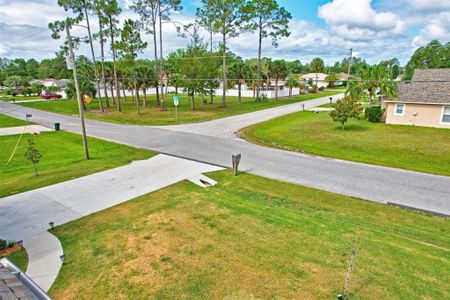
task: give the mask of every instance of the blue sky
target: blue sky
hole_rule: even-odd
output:
[[[324,58],[327,64],[331,64],[347,55],[349,47],[355,49],[356,54],[371,63],[396,57],[405,64],[415,49],[435,39],[445,42],[450,42],[450,0],[278,0],[279,4],[291,12],[293,17],[290,23],[291,37],[282,39],[278,48],[272,46],[270,40],[266,40],[263,45],[263,55],[277,59],[300,59],[304,64],[317,56]],[[68,15],[56,4],[56,0],[0,0],[0,56],[34,58],[40,59],[52,57],[62,41],[52,40],[47,29],[48,22],[63,18]],[[257,38],[255,33],[248,33],[229,40],[230,48],[239,55],[245,58],[256,57]],[[165,53],[185,46],[189,41],[178,36],[174,25],[168,24],[164,28],[164,43]],[[201,4],[201,0],[183,0],[183,11],[173,16],[174,20],[184,23],[193,22],[196,8]],[[136,19],[140,17],[126,7],[133,0],[118,0],[125,9],[120,18],[121,23],[126,18]],[[78,50],[78,54],[88,54],[89,50],[85,45]],[[141,55],[145,58],[152,58],[151,47]],[[74,30],[74,34],[85,35],[80,28]],[[145,40],[152,42],[151,36],[143,34]],[[95,31],[95,17],[93,17]]]

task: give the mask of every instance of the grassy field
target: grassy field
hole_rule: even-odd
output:
[[[359,245],[350,283],[349,293],[352,299],[448,299],[450,295],[448,280],[450,276],[450,224],[447,218],[436,217],[313,189],[244,174],[235,177],[227,170],[208,175],[219,182],[217,186],[204,189],[186,181],[56,228],[55,233],[61,241],[66,255],[66,260],[49,294],[56,299],[328,299],[336,299],[336,295],[343,291],[348,261],[355,237],[359,236]]]
[[[14,118],[4,115],[0,114],[0,128],[5,127],[11,127],[22,126],[26,124],[26,122],[22,120]],[[29,124],[31,124],[30,122]]]
[[[195,112],[190,110],[190,104],[185,94],[180,94],[180,103],[178,109],[178,122],[175,118],[175,109],[171,100],[172,94],[169,94],[165,102],[167,110],[162,113],[156,105],[156,101],[154,96],[149,97],[147,108],[141,108],[141,115],[137,114],[134,100],[130,98],[123,102],[123,113],[118,113],[115,107],[107,108],[105,113],[101,113],[98,107],[98,102],[94,99],[87,107],[86,117],[99,120],[117,123],[149,125],[166,125],[180,123],[191,123],[210,120],[249,112],[282,105],[340,93],[342,91],[329,91],[316,94],[312,94],[296,96],[291,98],[281,98],[277,101],[273,99],[257,102],[250,98],[243,98],[242,104],[238,104],[237,97],[227,97],[227,107],[221,107],[221,97],[215,97],[215,102],[212,104],[201,104],[200,98],[197,99]],[[73,115],[78,115],[78,107],[76,101],[72,100],[57,101],[22,103],[20,105],[38,109]]]
[[[433,128],[392,125],[381,123],[371,123],[365,120],[352,120],[346,125],[346,129],[342,130],[338,124],[333,122],[326,112],[318,114],[311,112],[300,112],[275,119],[246,128],[241,132],[241,136],[249,141],[273,147],[342,159],[424,172],[446,175],[450,176],[450,130]]]
[[[14,96],[12,96],[5,95],[0,97],[0,100],[7,101],[20,101],[29,100],[42,99],[41,96],[34,95],[30,96],[27,96],[21,95],[13,97]]]
[[[6,257],[7,258],[18,267],[21,271],[25,272],[28,264],[28,256],[26,251],[24,250],[20,250],[20,246],[15,246],[17,247],[14,247],[13,251],[8,251],[11,249],[8,249],[4,252],[11,252],[6,255],[4,255],[0,251],[0,258]]]
[[[75,134],[59,131],[61,132],[45,132],[38,135],[24,134],[14,156],[6,170],[4,168],[18,140],[20,135],[0,136],[1,149],[0,154],[0,198],[13,194],[49,185],[127,164],[134,160],[146,159],[154,155],[153,152],[92,138],[87,139],[92,160],[85,161],[81,137]],[[35,177],[32,163],[24,158],[28,144],[26,139],[32,138],[42,156],[39,166],[39,177]]]

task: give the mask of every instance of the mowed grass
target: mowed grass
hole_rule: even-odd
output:
[[[42,99],[41,96],[35,95],[28,96],[22,95],[14,96],[16,97],[9,95],[5,95],[0,97],[0,100],[7,101],[22,101],[31,100]]]
[[[28,264],[28,256],[26,251],[24,250],[16,249],[16,250],[12,252],[5,256],[0,255],[0,258],[6,257],[22,271],[25,272]]]
[[[311,112],[300,112],[275,119],[249,127],[241,131],[241,136],[249,141],[273,147],[330,157],[354,161],[444,175],[450,175],[450,130],[446,129],[393,125],[381,123],[371,123],[365,120],[350,120],[346,126],[346,130],[342,130],[338,124],[333,122],[326,111],[318,114]]]
[[[49,294],[56,299],[328,299],[335,299],[337,294],[343,291],[347,267],[354,239],[358,235],[360,240],[350,282],[350,299],[448,299],[450,295],[448,280],[450,276],[450,223],[448,219],[419,213],[246,174],[233,177],[229,169],[207,175],[218,181],[218,185],[204,189],[186,181],[56,228],[55,233],[63,244],[66,260]]]
[[[26,125],[26,122],[22,120],[7,116],[7,115],[0,114],[0,128],[11,127],[21,126]]]
[[[141,107],[141,115],[137,114],[135,101],[130,96],[126,101],[122,101],[123,112],[120,114],[115,106],[106,109],[105,113],[101,113],[97,100],[93,99],[91,103],[86,106],[87,110],[86,117],[99,120],[116,123],[148,125],[167,125],[181,123],[191,123],[210,120],[235,115],[292,103],[341,93],[341,91],[328,91],[316,94],[301,95],[290,98],[271,99],[257,102],[251,98],[242,98],[242,103],[239,105],[237,97],[227,97],[227,107],[222,107],[220,96],[216,96],[213,104],[202,104],[201,97],[196,97],[195,111],[190,110],[190,103],[187,98],[186,94],[180,94],[180,100],[178,108],[178,119],[175,118],[175,109],[172,99],[173,94],[168,94],[165,101],[166,111],[162,112],[156,105],[155,96],[148,96],[147,108]],[[60,100],[56,101],[21,103],[19,105],[60,113],[72,115],[78,115],[78,106],[76,100]],[[209,98],[205,98],[209,103]],[[142,102],[143,97],[141,97],[141,106]]]
[[[91,156],[91,160],[85,161],[81,135],[60,131],[58,132],[45,132],[38,135],[24,134],[10,163],[5,170],[5,166],[13,151],[20,135],[0,136],[1,149],[0,154],[0,198],[10,195],[45,186],[68,180],[130,163],[134,160],[147,159],[155,154],[151,151],[140,149],[88,137],[88,143]],[[28,146],[27,138],[33,139],[42,157],[39,163],[39,176],[35,177],[32,163],[25,159],[24,155]]]

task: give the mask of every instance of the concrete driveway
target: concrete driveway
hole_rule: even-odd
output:
[[[69,222],[151,192],[165,187],[185,179],[189,179],[203,173],[220,170],[223,168],[165,155],[158,155],[147,160],[136,161],[128,165],[108,170],[72,180],[14,195],[0,199],[0,237],[9,240],[22,240],[49,229],[49,222],[54,222],[55,226]]]

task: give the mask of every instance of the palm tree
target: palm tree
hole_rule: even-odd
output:
[[[339,78],[337,74],[336,73],[332,73],[328,75],[325,79],[328,83],[328,87],[330,88],[334,88],[335,86],[335,82],[339,80]]]
[[[138,66],[135,70],[136,77],[138,78],[137,85],[138,83],[138,90],[139,88],[142,90],[144,98],[143,101],[143,107],[147,107],[147,89],[152,86],[155,81],[154,79],[155,77],[154,69],[152,67],[145,65],[140,65],[142,66]]]
[[[250,67],[245,63],[243,61],[239,61],[234,63],[229,67],[229,71],[230,75],[233,79],[231,81],[236,84],[238,85],[238,103],[241,104],[241,96],[242,84],[245,84],[245,80],[249,75],[251,71]]]
[[[294,74],[289,74],[286,81],[285,80],[285,84],[289,89],[289,97],[292,97],[292,89],[299,86],[298,77],[298,75]]]
[[[277,101],[278,99],[278,83],[280,79],[284,79],[287,75],[288,73],[288,69],[286,64],[285,61],[281,60],[272,61],[269,65],[270,78],[275,80],[275,97]]]
[[[368,100],[370,108],[372,106],[375,99],[376,93],[379,92],[384,95],[388,97],[396,97],[396,83],[392,80],[388,69],[384,66],[380,64],[380,65],[369,66],[365,66],[359,70],[358,69],[357,75],[360,79],[350,81],[347,89],[345,93],[354,99],[366,101]]]

